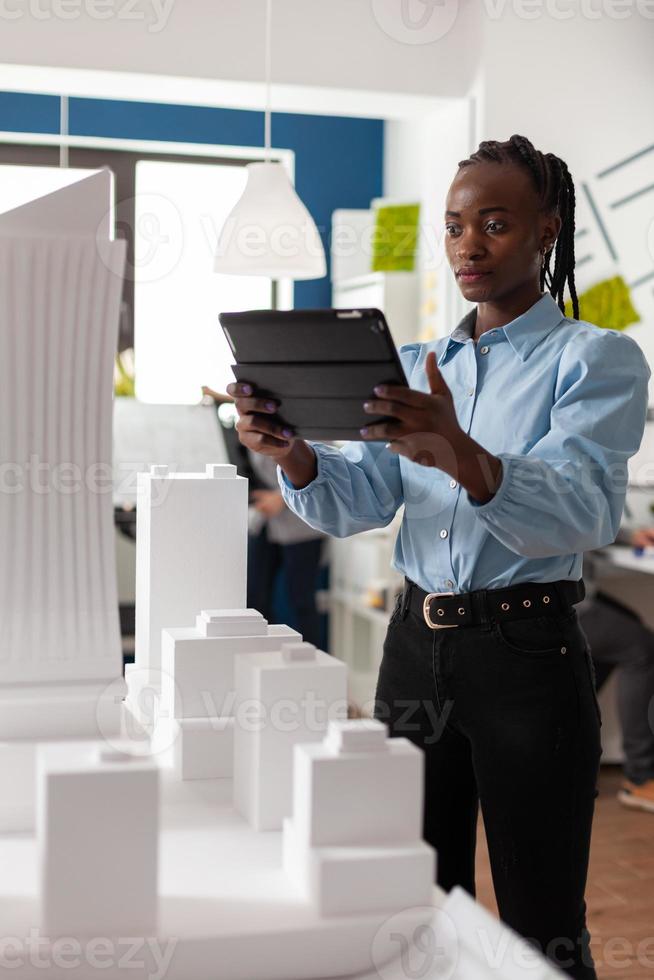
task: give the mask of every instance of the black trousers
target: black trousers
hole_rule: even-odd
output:
[[[600,721],[587,642],[574,610],[527,620],[433,631],[399,599],[388,626],[376,695],[375,716],[389,725],[391,736],[405,736],[425,751],[424,837],[437,851],[437,881],[446,891],[458,884],[475,895],[474,867],[478,803],[482,809],[495,892],[501,919],[536,945],[565,972],[574,978],[596,978],[586,926],[584,896],[600,754]]]
[[[316,603],[316,586],[322,546],[322,538],[315,538],[292,544],[281,544],[269,541],[265,524],[259,535],[250,535],[248,539],[248,562],[247,599],[248,607],[256,609],[270,622],[274,622],[273,595],[275,578],[279,569],[284,568],[289,600],[294,616],[293,626],[301,633],[305,641],[321,646],[320,618]]]

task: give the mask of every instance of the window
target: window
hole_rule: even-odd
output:
[[[199,400],[203,383],[221,392],[233,378],[230,368],[233,358],[218,322],[219,311],[271,307],[272,283],[269,278],[218,275],[213,272],[213,259],[217,237],[226,218],[245,187],[246,169],[238,165],[167,162],[141,160],[136,163],[136,183],[134,229],[134,256],[136,395],[142,401],[162,403],[193,403]]]

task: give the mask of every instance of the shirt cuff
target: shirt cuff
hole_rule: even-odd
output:
[[[481,502],[472,497],[468,491],[467,496],[469,502],[476,512],[486,515],[501,511],[504,500],[511,482],[516,458],[506,454],[498,454],[498,458],[502,461],[502,469],[501,482],[494,495],[487,502]]]
[[[280,488],[286,497],[306,494],[316,488],[325,478],[324,469],[321,456],[321,450],[319,446],[314,444],[309,444],[316,458],[317,472],[313,480],[305,486],[301,488],[297,488],[293,485],[279,465],[277,467],[277,475]]]

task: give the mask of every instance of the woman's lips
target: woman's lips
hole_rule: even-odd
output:
[[[490,274],[490,272],[459,272],[458,277],[461,281],[468,282],[476,282],[484,278]]]

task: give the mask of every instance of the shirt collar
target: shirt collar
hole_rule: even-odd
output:
[[[555,300],[549,292],[545,292],[529,309],[499,329],[503,332],[517,355],[524,361],[534,349],[564,317]],[[476,307],[466,314],[449,336],[448,341],[439,360],[439,365],[444,360],[452,346],[464,344],[472,338],[476,321]]]

